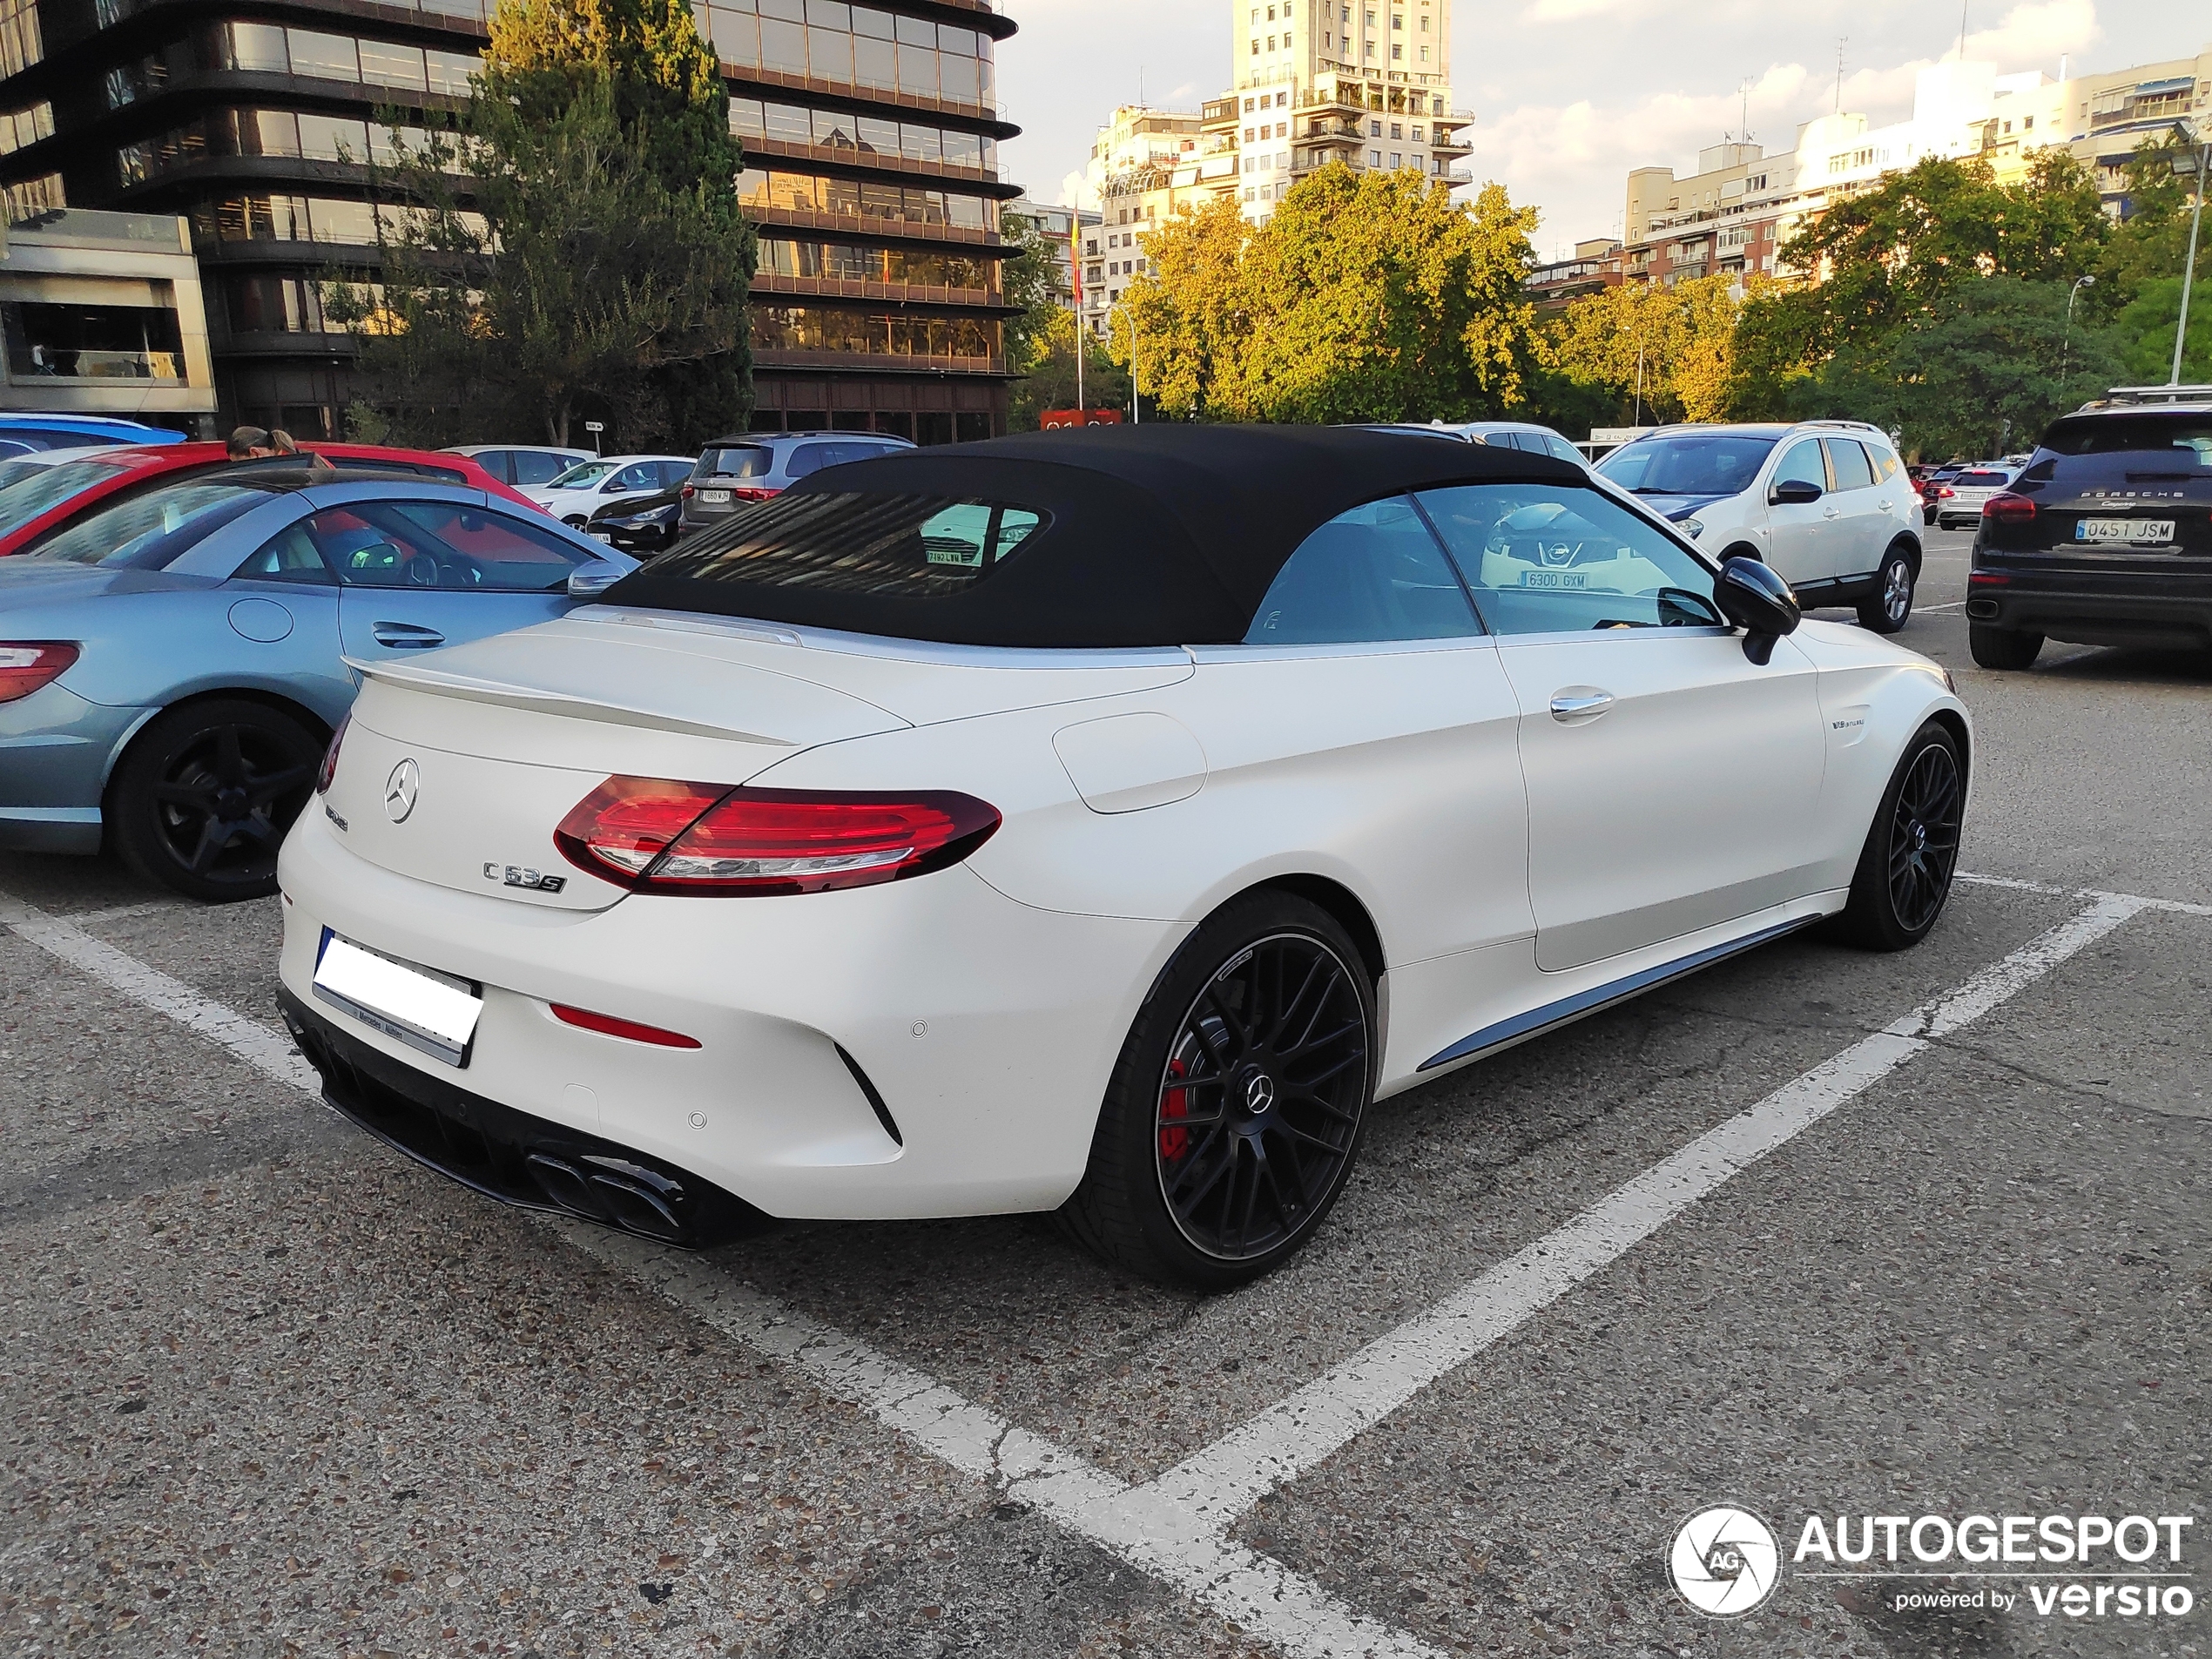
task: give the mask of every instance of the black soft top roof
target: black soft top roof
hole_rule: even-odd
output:
[[[894,454],[825,469],[803,479],[778,498],[850,493],[995,502],[1044,510],[1051,523],[989,577],[961,592],[927,598],[723,579],[698,579],[698,557],[742,538],[744,513],[691,539],[608,590],[601,603],[731,615],[867,634],[983,645],[1102,648],[1241,641],[1279,568],[1312,530],[1352,507],[1411,489],[1467,482],[1521,482],[1587,486],[1579,467],[1534,453],[1470,444],[1456,437],[1345,428],[1166,425],[1056,430]]]

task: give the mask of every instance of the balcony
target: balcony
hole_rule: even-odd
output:
[[[16,371],[11,358],[10,379],[19,384],[51,378],[61,380],[142,381],[173,386],[183,381],[176,352],[56,348],[35,345],[29,347],[21,372]]]

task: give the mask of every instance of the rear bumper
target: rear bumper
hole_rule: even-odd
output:
[[[2212,648],[2212,577],[2115,572],[2107,575],[2074,571],[2045,575],[2006,570],[2003,583],[1970,582],[1966,613],[1971,622],[2074,644],[2190,649]]]
[[[280,979],[292,1001],[386,1063],[410,1101],[461,1091],[562,1133],[612,1143],[637,1163],[685,1172],[772,1216],[788,1218],[888,1219],[1044,1210],[1061,1204],[1082,1177],[1108,1080],[1142,997],[1186,926],[1062,914],[1015,903],[963,867],[878,887],[786,898],[722,900],[633,895],[601,912],[555,911],[401,877],[357,856],[312,812],[287,836],[279,873],[287,900]],[[448,1067],[318,1000],[312,985],[325,927],[368,947],[481,984],[484,1005],[465,1067]],[[553,1015],[554,1001],[659,1027],[698,1039],[695,1050],[652,1046],[573,1027]]]
[[[752,1230],[762,1221],[759,1211],[698,1177],[629,1147],[514,1109],[381,1054],[286,989],[280,992],[283,1017],[298,1046],[321,1077],[325,1101],[366,1130],[409,1157],[477,1191],[516,1205],[567,1214],[677,1245],[698,1249]]]

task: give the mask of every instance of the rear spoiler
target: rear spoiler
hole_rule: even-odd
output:
[[[657,711],[463,675],[423,664],[357,659],[347,657],[341,659],[358,675],[408,690],[581,720],[641,727],[661,732],[786,748],[795,746],[787,740],[721,725],[706,725]]]

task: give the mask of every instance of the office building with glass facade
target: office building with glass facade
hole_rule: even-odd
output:
[[[379,117],[398,109],[402,128],[462,109],[488,40],[490,0],[307,0],[273,6],[260,0],[0,0],[0,188],[11,222],[67,206],[185,215],[202,271],[217,390],[225,420],[282,425],[301,437],[334,432],[351,398],[352,339],[325,317],[320,298],[331,280],[374,279],[377,224],[369,169],[390,139]],[[759,427],[876,428],[937,442],[1003,430],[1006,389],[998,204],[1019,192],[998,179],[996,145],[1018,130],[997,118],[993,50],[1015,27],[978,0],[898,0],[887,6],[833,0],[699,0],[694,15],[722,64],[747,163],[738,189],[762,238],[753,324]]]

